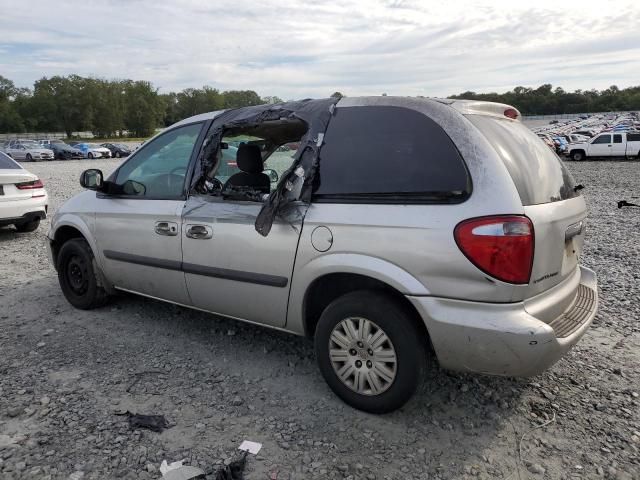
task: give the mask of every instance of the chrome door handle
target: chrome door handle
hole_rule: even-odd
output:
[[[163,221],[159,221],[155,223],[155,232],[160,235],[169,236],[176,236],[178,233],[178,227],[177,223],[173,222]]]
[[[213,233],[211,227],[203,225],[187,225],[186,236],[193,239],[208,239],[212,238]]]

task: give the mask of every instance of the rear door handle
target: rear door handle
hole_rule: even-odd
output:
[[[186,234],[187,238],[198,239],[208,239],[212,238],[213,233],[211,227],[204,225],[195,225],[189,224],[191,225],[187,225]]]
[[[157,221],[155,224],[155,232],[160,235],[167,236],[176,236],[178,233],[178,227],[177,223],[173,222],[163,221]]]

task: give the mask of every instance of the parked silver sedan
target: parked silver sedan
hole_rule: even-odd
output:
[[[144,144],[107,179],[96,169],[84,171],[80,183],[88,190],[67,201],[54,215],[48,237],[63,294],[76,308],[100,307],[116,291],[125,291],[314,338],[319,368],[332,390],[351,406],[370,412],[387,412],[403,406],[419,385],[427,362],[435,358],[444,368],[485,374],[525,376],[538,374],[562,357],[584,334],[596,314],[598,299],[595,273],[579,265],[585,230],[586,207],[579,188],[556,154],[519,121],[519,111],[507,105],[483,102],[387,97],[368,97],[300,101],[207,113],[178,122]]]

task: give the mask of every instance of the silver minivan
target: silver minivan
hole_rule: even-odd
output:
[[[507,105],[485,102],[383,96],[313,100],[247,107],[198,115],[171,126],[144,144],[106,178],[96,168],[83,172],[80,182],[88,190],[67,201],[54,215],[48,235],[52,257],[64,296],[78,309],[99,307],[116,291],[125,291],[313,338],[319,367],[330,388],[348,404],[368,412],[384,413],[400,407],[414,394],[429,360],[435,358],[443,368],[483,374],[525,376],[538,374],[562,357],[585,332],[596,314],[598,299],[595,273],[579,265],[584,240],[586,209],[583,197],[559,157],[521,123],[519,111]]]

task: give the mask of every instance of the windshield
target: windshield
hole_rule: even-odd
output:
[[[42,146],[36,142],[34,141],[24,141],[20,143],[27,148],[42,148]]]
[[[571,175],[557,155],[547,145],[520,122],[483,115],[467,115],[466,117],[481,131],[494,148],[502,160],[514,182],[524,206],[541,204],[560,201],[572,198],[579,194],[574,190],[575,183]]]

